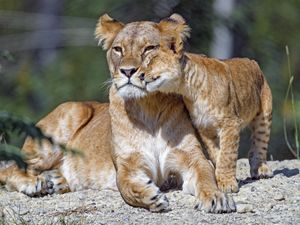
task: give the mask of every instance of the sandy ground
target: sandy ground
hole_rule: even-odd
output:
[[[185,195],[179,191],[175,191],[167,193],[172,210],[164,213],[152,213],[144,209],[134,208],[125,203],[118,192],[108,191],[100,191],[88,190],[60,195],[46,196],[42,198],[30,198],[23,194],[15,192],[8,192],[0,188],[0,224],[93,224],[158,224],[162,225],[167,224],[283,224],[300,224],[300,160],[273,161],[268,163],[274,172],[275,176],[270,179],[253,181],[249,179],[249,167],[247,159],[239,159],[237,172],[239,181],[241,187],[239,193],[233,195],[237,205],[237,212],[228,214],[209,214],[197,211],[193,209],[196,202],[193,196]]]

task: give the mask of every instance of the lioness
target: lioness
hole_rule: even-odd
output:
[[[201,149],[190,120],[181,98],[177,95],[166,95],[158,92],[148,94],[141,84],[139,68],[143,65],[149,65],[155,55],[155,51],[166,36],[165,30],[173,24],[172,20],[169,25],[164,21],[159,24],[147,21],[130,23],[125,25],[111,18],[105,14],[100,18],[96,28],[95,34],[107,52],[107,59],[113,82],[110,91],[110,102],[109,111],[111,119],[111,131],[108,123],[109,117],[106,113],[106,106],[89,104],[88,107],[92,107],[93,111],[84,113],[77,122],[76,112],[70,116],[65,111],[68,107],[59,108],[42,120],[39,125],[47,132],[48,126],[52,122],[53,129],[48,130],[57,138],[57,142],[67,143],[68,147],[84,150],[85,158],[74,158],[68,155],[62,158],[61,153],[54,150],[46,151],[50,155],[45,156],[41,154],[31,160],[31,168],[37,170],[52,169],[47,173],[42,173],[33,180],[29,180],[29,175],[25,175],[28,183],[22,182],[22,184],[11,182],[15,188],[28,194],[28,188],[20,188],[29,184],[33,187],[30,193],[47,193],[57,190],[61,192],[67,191],[65,187],[61,187],[62,183],[67,184],[72,191],[84,188],[97,188],[114,187],[115,181],[122,196],[127,203],[134,206],[143,207],[155,212],[166,210],[169,206],[168,199],[160,190],[170,179],[187,193],[194,194],[200,203],[194,208],[215,213],[235,211],[235,203],[217,188],[213,167],[205,157]],[[35,153],[38,147],[35,143],[23,146],[33,148]],[[85,111],[87,105],[85,105],[78,112]],[[66,128],[69,123],[73,129]],[[57,119],[62,112],[62,119]],[[109,140],[113,146],[110,150]],[[101,110],[106,116],[101,116]],[[66,183],[61,179],[65,177]],[[114,163],[115,170],[111,167]],[[93,110],[98,107],[98,111]],[[15,175],[20,177],[20,173]],[[60,182],[55,181],[60,178]]]
[[[64,144],[68,147],[82,151],[83,155],[74,156],[70,154],[63,154],[59,147],[50,145],[45,140],[40,147],[39,143],[27,137],[22,149],[26,154],[28,166],[27,172],[21,170],[14,165],[0,171],[0,182],[5,183],[8,190],[22,192],[30,196],[38,196],[55,193],[61,193],[85,189],[110,189],[117,190],[115,179],[115,171],[111,156],[111,133],[110,118],[107,103],[87,102],[68,102],[60,105],[36,124],[44,133],[52,137],[56,143]]]
[[[239,135],[242,128],[249,124],[252,129],[252,144],[249,153],[250,171],[252,178],[263,178],[273,175],[266,164],[267,151],[270,133],[272,113],[272,97],[270,89],[266,80],[262,72],[257,63],[253,60],[237,58],[238,59],[219,60],[199,55],[184,52],[182,43],[187,36],[190,29],[180,15],[173,15],[166,23],[172,22],[173,27],[168,30],[169,37],[172,41],[171,45],[168,40],[156,50],[155,56],[149,64],[144,69],[140,69],[143,74],[140,78],[144,82],[144,86],[149,93],[160,91],[166,93],[176,93],[182,95],[194,125],[197,128],[202,139],[207,148],[210,158],[214,163],[216,167],[215,172],[219,188],[226,192],[238,192],[238,186],[235,175],[236,173],[236,163],[238,155]],[[184,30],[183,35],[178,35],[177,30]],[[174,47],[170,49],[170,45]]]
[[[142,65],[148,67],[156,56],[156,50],[161,45],[161,41],[168,37],[168,30],[173,25],[173,21],[156,23],[146,21],[129,23],[125,25],[113,19],[107,15],[103,15],[99,20],[95,34],[107,52],[107,59],[112,77],[112,86],[110,90],[110,104],[109,109],[111,117],[112,135],[112,155],[117,175],[117,185],[125,201],[130,205],[148,208],[152,211],[161,211],[167,209],[169,204],[165,195],[160,192],[160,187],[172,177],[177,179],[184,192],[195,195],[200,203],[195,208],[209,212],[229,212],[235,210],[233,202],[220,192],[215,180],[213,167],[205,157],[196,136],[188,115],[181,98],[177,95],[167,95],[157,92],[148,94],[140,79],[141,74],[139,69]],[[179,34],[183,31],[178,30]]]

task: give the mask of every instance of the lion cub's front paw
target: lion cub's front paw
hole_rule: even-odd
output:
[[[272,172],[266,164],[265,163],[263,164],[262,165],[257,168],[259,169],[252,169],[251,167],[251,171],[250,171],[252,179],[265,179],[273,177],[273,173]]]
[[[164,193],[160,193],[154,196],[150,199],[152,203],[150,204],[149,209],[152,212],[160,212],[168,210],[169,205],[169,201]]]
[[[222,192],[229,193],[234,193],[239,191],[239,189],[237,181],[235,177],[225,177],[222,175],[216,175],[217,183],[219,188]]]
[[[201,202],[195,206],[195,209],[203,211],[209,213],[226,213],[235,212],[236,210],[235,202],[231,196],[227,196],[226,194],[219,191],[214,192],[216,193],[201,193],[200,196],[200,200]]]

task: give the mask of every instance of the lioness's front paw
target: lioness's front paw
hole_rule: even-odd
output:
[[[261,178],[265,179],[273,177],[273,173],[272,172],[266,164],[265,163],[261,165],[257,168],[259,169],[252,169],[252,167],[250,171],[252,179],[263,179]]]
[[[209,213],[226,213],[235,212],[236,210],[235,202],[231,196],[227,196],[226,194],[219,191],[215,191],[217,192],[211,194],[209,193],[204,193],[200,194],[201,202],[195,206],[195,209],[203,211]]]
[[[234,193],[239,191],[239,189],[237,181],[235,177],[226,177],[222,175],[216,175],[217,183],[219,188],[222,192],[229,193]]]
[[[52,194],[53,182],[50,181],[41,176],[38,176],[34,178],[33,182],[22,184],[19,189],[19,191],[31,197],[40,197],[48,194]]]
[[[164,193],[160,193],[154,196],[150,199],[152,202],[149,207],[149,210],[152,212],[161,212],[167,210],[169,206],[169,201]]]
[[[47,182],[51,182],[53,184],[51,189],[47,190],[49,194],[58,193],[62,194],[70,191],[69,186],[66,180],[63,176],[59,170],[55,169],[55,170],[44,171],[41,175]]]

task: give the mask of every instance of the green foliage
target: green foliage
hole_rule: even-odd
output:
[[[14,160],[19,167],[26,169],[27,167],[24,154],[21,153],[19,148],[15,146],[7,144],[10,138],[10,132],[16,132],[19,136],[23,134],[24,135],[40,141],[45,140],[49,141],[50,143],[54,143],[50,137],[44,135],[40,129],[34,125],[34,123],[23,120],[12,115],[6,112],[0,112],[0,160]]]
[[[300,44],[299,46],[300,33],[298,28],[300,25],[300,1],[295,0],[289,1],[279,0],[275,3],[271,0],[261,1],[257,0],[251,1],[236,1],[236,8],[227,24],[236,35],[235,42],[236,43],[235,56],[253,58],[258,62],[262,69],[272,90],[273,100],[273,115],[272,130],[269,149],[274,159],[280,159],[293,158],[294,156],[286,146],[284,125],[287,133],[292,133],[295,128],[293,117],[300,121],[300,101],[298,97],[300,88],[300,70],[296,68],[300,61]],[[285,94],[290,82],[289,69],[294,76],[293,84],[294,106],[292,106],[290,98],[285,102]],[[285,53],[285,45],[289,45],[291,60],[288,67]],[[285,116],[286,124],[282,123]],[[294,114],[292,108],[295,108]]]
[[[54,143],[50,137],[44,135],[40,129],[34,125],[34,123],[24,120],[26,119],[21,119],[10,114],[6,112],[0,112],[0,134],[7,140],[9,136],[9,132],[17,132],[18,135],[25,134],[25,135],[37,140],[41,141],[45,139],[49,141],[50,143]]]
[[[26,16],[34,17],[36,12],[41,13],[38,8],[44,1],[39,0],[23,1],[12,0],[0,2],[0,20],[1,25],[0,36],[0,44],[3,50],[0,55],[0,110],[27,117],[34,121],[46,114],[59,104],[66,101],[108,101],[107,88],[101,88],[102,84],[110,78],[104,50],[103,52],[94,39],[93,32],[99,16],[104,13],[109,13],[112,17],[125,23],[138,20],[152,20],[157,21],[175,12],[182,14],[192,29],[191,37],[186,45],[188,51],[196,53],[203,53],[209,55],[209,51],[212,40],[212,32],[215,25],[222,23],[228,27],[234,37],[233,57],[246,57],[256,59],[264,72],[272,91],[273,99],[273,120],[269,151],[275,159],[293,158],[284,138],[284,126],[287,134],[295,133],[295,123],[293,117],[300,121],[300,78],[299,74],[300,50],[299,42],[300,38],[300,0],[282,0],[275,1],[271,0],[235,1],[235,6],[232,14],[228,19],[218,18],[214,15],[213,0],[156,0],[152,1],[142,0],[93,0],[89,1],[75,0],[56,1],[59,6],[58,18],[53,25],[61,32],[58,37],[61,41],[59,46],[49,50],[51,56],[41,64],[41,59],[47,49],[31,47],[35,44],[30,39],[36,25],[44,23],[29,23]],[[293,92],[294,98],[293,107],[290,98],[286,103],[285,98],[286,87],[290,84],[289,67],[293,76]],[[290,68],[285,59],[284,48],[286,44],[290,47],[291,62]],[[9,45],[14,43],[25,46],[25,50],[16,49],[10,50]],[[248,150],[248,138],[242,138],[241,149]],[[13,14],[9,18],[3,17],[6,11]],[[24,11],[26,15],[17,13]],[[246,157],[246,151],[241,156]],[[283,116],[286,120],[284,125]]]
[[[25,161],[25,155],[20,152],[20,149],[15,146],[6,144],[0,144],[0,161],[6,161],[11,160],[15,161],[18,167],[26,170],[27,169],[27,165]]]
[[[24,136],[29,137],[38,141],[41,145],[42,141],[47,141],[53,145],[58,145],[63,152],[66,153],[78,154],[82,155],[80,151],[73,149],[67,149],[64,144],[55,143],[51,137],[46,135],[32,122],[28,121],[24,119],[21,119],[6,112],[0,112],[0,160],[14,160],[19,167],[25,169],[27,168],[26,159],[26,155],[23,154],[17,146],[11,145],[7,143],[10,139],[11,133],[14,132],[19,136],[23,135]]]
[[[289,96],[291,98],[292,112],[293,116],[294,134],[294,139],[296,151],[294,149],[288,138],[286,124],[286,118],[284,114],[283,118],[283,122],[284,126],[283,127],[284,131],[284,135],[287,146],[291,153],[298,159],[300,159],[300,150],[299,143],[298,126],[296,113],[295,106],[294,94],[293,90],[293,86],[294,76],[293,77],[291,73],[290,60],[289,49],[287,45],[286,48],[286,52],[288,64],[289,71],[288,76],[289,74],[289,82],[285,97],[285,105],[287,105],[289,100]]]

